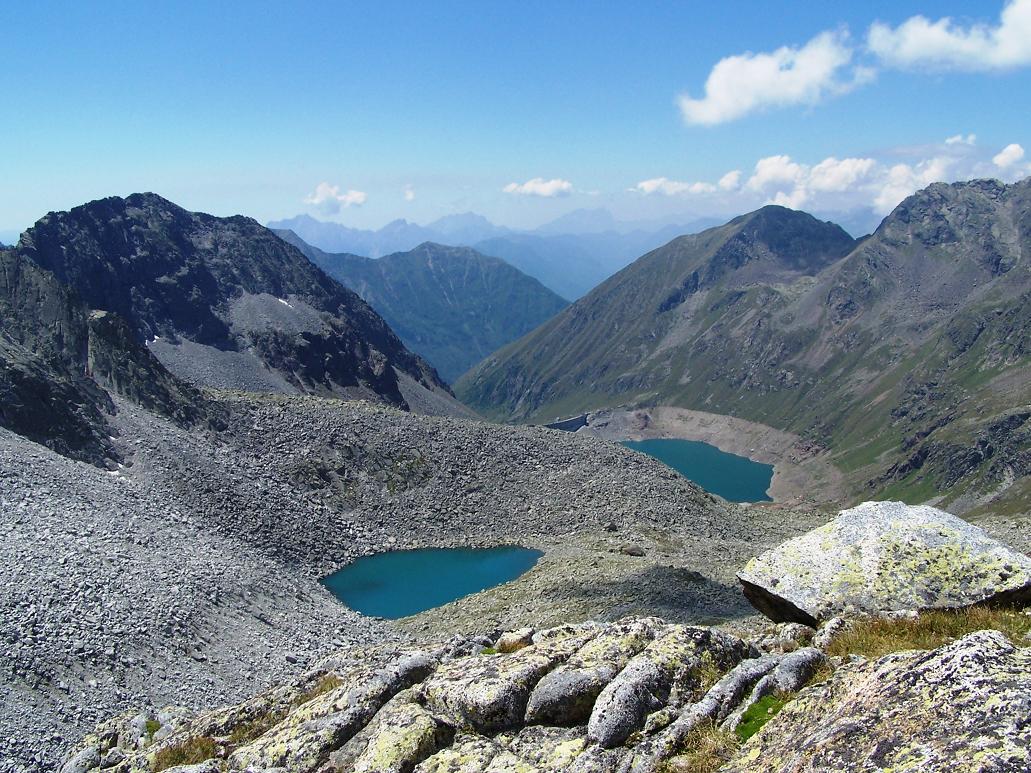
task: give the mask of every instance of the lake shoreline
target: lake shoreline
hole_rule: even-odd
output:
[[[829,462],[826,450],[813,447],[797,435],[758,423],[730,416],[667,406],[630,410],[605,410],[588,413],[587,424],[577,432],[616,442],[652,439],[678,439],[705,442],[725,452],[747,457],[755,461],[774,465],[774,472],[768,492],[774,504],[792,505],[838,503],[844,490],[842,473]]]

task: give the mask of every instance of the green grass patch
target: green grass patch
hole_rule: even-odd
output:
[[[498,650],[494,647],[485,647],[480,651],[479,655],[491,655],[498,654]]]
[[[152,769],[155,773],[180,765],[196,764],[204,762],[215,757],[217,752],[216,742],[213,738],[206,736],[187,739],[159,750],[155,755],[153,760]]]
[[[738,739],[743,743],[754,735],[774,716],[782,709],[793,696],[781,693],[773,693],[765,696],[752,705],[742,714],[741,721],[735,729],[735,733]]]
[[[707,651],[702,653],[698,663],[692,670],[691,676],[696,683],[692,692],[694,699],[699,699],[726,673],[716,663],[708,651]]]
[[[1031,626],[1031,618],[1016,610],[990,607],[971,607],[960,610],[935,610],[922,613],[915,619],[873,619],[854,621],[852,626],[834,639],[828,649],[828,654],[841,656],[852,654],[873,658],[904,650],[925,650],[934,649],[976,631],[990,629],[1001,631],[1014,642],[1019,642]]]
[[[155,719],[147,719],[145,725],[145,732],[148,739],[153,739],[154,734],[161,728],[161,722]]]
[[[741,745],[735,734],[722,731],[710,720],[701,724],[689,732],[679,753],[664,763],[659,769],[659,773],[713,773],[730,761]]]
[[[294,707],[299,706],[335,689],[343,684],[343,680],[334,673],[327,673],[320,678],[315,684],[303,691],[291,702]]]
[[[232,731],[228,738],[229,743],[235,748],[255,740],[263,735],[287,716],[288,712],[284,710],[270,712],[237,725]]]

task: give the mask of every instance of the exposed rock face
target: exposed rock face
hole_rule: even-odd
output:
[[[597,693],[627,669],[628,658],[652,640],[666,643],[644,662],[672,664],[668,656],[678,651],[677,666],[660,669],[651,683],[640,687],[650,691],[649,704],[635,722],[639,730],[651,716],[653,732],[669,723],[675,711],[704,695],[703,705],[727,714],[741,696],[739,691],[706,691],[699,676],[702,665],[722,671],[737,664],[761,664],[762,674],[774,669],[786,656],[772,654],[760,659],[740,660],[756,652],[739,639],[705,629],[666,624],[652,617],[609,624],[588,623],[543,630],[534,635],[533,643],[510,654],[466,654],[484,648],[473,640],[454,639],[426,651],[399,653],[379,669],[348,665],[348,658],[331,658],[291,686],[272,690],[241,705],[180,720],[176,714],[167,714],[169,726],[149,741],[133,729],[139,715],[128,715],[104,724],[67,758],[62,771],[80,773],[100,769],[101,760],[114,752],[123,756],[114,773],[142,770],[161,751],[192,747],[208,749],[232,771],[282,769],[296,773],[410,773],[477,772],[614,771],[629,749],[599,747],[585,730],[589,720],[612,709],[612,699],[597,700]]]
[[[893,769],[902,771],[1025,770],[1031,759],[1031,649],[1016,647],[997,631],[980,631],[932,651],[904,651],[870,662],[858,657],[839,663],[828,681],[806,688],[816,669],[829,661],[818,648],[761,652],[742,640],[709,629],[670,625],[652,617],[605,624],[568,625],[538,632],[534,643],[511,654],[467,654],[483,646],[460,636],[418,652],[378,653],[385,661],[381,668],[362,667],[343,654],[328,659],[291,685],[270,690],[236,707],[195,715],[166,710],[156,733],[147,715],[128,715],[104,724],[67,755],[63,773],[90,773],[114,757],[113,773],[144,773],[156,754],[178,749],[202,749],[222,771],[278,770],[297,773],[658,773],[681,752],[691,731],[711,722],[732,733],[749,707],[773,692],[787,699],[786,707],[721,770],[733,773]],[[608,684],[597,699],[590,698],[574,683],[569,699],[586,710],[577,716],[520,716],[528,695],[559,692],[549,677],[574,673],[585,663],[595,664],[590,676]],[[597,728],[611,726],[612,710],[634,685],[649,696],[641,712],[619,735],[601,744]],[[627,663],[626,653],[638,648],[643,634],[653,642]],[[154,736],[140,734],[141,718]]]
[[[880,770],[953,773],[959,771],[1023,771],[1031,767],[1031,648],[1016,648],[1001,634],[994,631],[980,631],[931,652],[899,652],[876,661],[845,665],[826,683],[803,691],[757,734],[731,763],[720,770],[726,773],[792,773],[838,770]]]
[[[122,318],[109,312],[90,312],[76,294],[18,250],[0,251],[0,424],[67,457],[96,464],[113,465],[120,457],[113,444],[109,418],[115,410],[109,393],[123,396],[183,426],[203,425],[214,427],[221,425],[217,409],[206,403],[200,393],[175,377],[143,346]]]
[[[897,502],[868,502],[843,512],[829,523],[752,559],[738,575],[748,600],[772,620],[814,624],[842,613],[869,613],[936,608],[956,608],[982,603],[1026,603],[1031,597],[1031,559],[988,537],[982,530],[946,512],[928,506],[910,506]]]
[[[990,179],[948,185],[936,183],[906,199],[869,238],[853,243],[832,226],[800,213],[768,207],[695,235],[683,236],[639,258],[530,334],[490,356],[454,385],[462,399],[485,415],[511,420],[553,421],[573,413],[622,406],[671,406],[734,416],[787,430],[831,451],[831,461],[848,470],[853,493],[866,498],[892,487],[885,496],[943,494],[951,501],[1002,489],[1031,472],[1027,385],[1031,377],[1031,179],[1006,186]],[[1010,434],[992,428],[1011,420],[1024,426]]]
[[[218,218],[185,210],[153,194],[135,194],[124,199],[112,197],[44,217],[24,234],[17,251],[74,290],[90,308],[113,312],[125,319],[139,342],[159,340],[167,344],[154,349],[170,369],[197,384],[269,390],[276,380],[255,378],[263,371],[279,377],[279,391],[368,398],[407,407],[397,382],[399,370],[429,390],[449,393],[432,368],[405,348],[383,320],[365,302],[317,269],[297,250],[254,221],[244,217]],[[198,369],[196,347],[204,347],[209,366]],[[253,363],[248,370],[228,354],[240,353]],[[188,357],[177,349],[184,341],[194,345]],[[223,382],[235,373],[238,381]]]

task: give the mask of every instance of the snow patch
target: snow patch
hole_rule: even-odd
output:
[[[289,308],[293,309],[294,307],[286,300],[281,298],[277,298],[278,301]]]

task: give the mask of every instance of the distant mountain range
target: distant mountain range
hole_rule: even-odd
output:
[[[731,415],[793,431],[832,451],[834,461],[866,496],[946,497],[958,507],[974,508],[977,498],[956,502],[968,493],[1008,489],[1007,496],[1031,499],[1031,324],[1031,180],[1012,185],[986,180],[949,185],[937,183],[903,201],[866,240],[855,241],[837,225],[772,205],[695,235],[680,237],[640,258],[533,332],[486,359],[456,384],[457,395],[481,412],[503,420],[544,421],[601,407],[669,405]]]
[[[467,414],[431,366],[403,346],[388,324],[361,299],[314,266],[303,254],[248,217],[218,218],[185,210],[151,193],[95,201],[67,212],[51,212],[24,233],[17,247],[0,251],[0,424],[73,457],[94,462],[114,458],[105,416],[115,410],[112,395],[121,396],[187,425],[217,423],[217,410],[195,387],[363,398],[427,412]]]
[[[347,254],[331,254],[308,245],[291,231],[279,230],[275,233],[304,252],[317,266],[354,291],[380,313],[408,348],[426,358],[449,383],[489,354],[525,334],[566,307],[568,303],[537,281],[497,258],[485,256],[470,248],[425,243],[412,250],[375,259]]]
[[[377,230],[354,229],[335,223],[320,221],[306,215],[268,223],[271,229],[292,231],[308,244],[330,253],[345,253],[377,258],[390,253],[408,251],[425,242],[472,247],[483,254],[501,258],[566,299],[576,299],[644,252],[660,245],[681,234],[694,232],[717,222],[711,219],[694,220],[685,224],[655,223],[626,223],[617,221],[604,209],[574,211],[532,231],[518,231],[494,225],[480,215],[469,213],[447,216],[424,226],[398,219]]]

